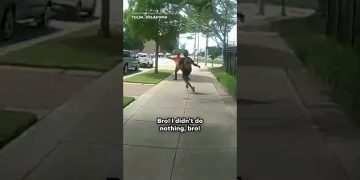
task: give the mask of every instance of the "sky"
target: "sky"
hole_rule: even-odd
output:
[[[186,44],[185,47],[191,54],[194,50],[194,45],[195,41],[194,39],[190,40],[185,37],[192,35],[188,33],[186,34],[180,34],[179,45]],[[229,34],[229,44],[232,42],[237,43],[237,26],[235,25],[231,30]],[[200,34],[199,43],[199,49],[201,50],[205,50],[206,46],[206,38],[201,35]],[[211,38],[209,38],[208,45],[209,46],[215,46],[218,44]],[[126,10],[128,7],[128,2],[129,1],[125,0],[123,2],[123,10]]]

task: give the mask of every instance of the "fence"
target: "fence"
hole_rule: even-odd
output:
[[[227,73],[228,73],[234,76],[236,75],[237,59],[237,47],[235,46],[231,46],[233,47],[228,47],[226,51],[226,55],[224,61],[224,65]]]
[[[328,36],[332,36],[337,38],[341,42],[347,45],[353,46],[358,46],[360,38],[360,2],[357,0],[320,0],[319,7],[322,13],[327,19],[326,31]]]

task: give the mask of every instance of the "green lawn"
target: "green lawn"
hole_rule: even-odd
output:
[[[135,100],[136,99],[132,97],[128,97],[124,96],[123,99],[123,108],[124,108],[129,105],[129,104]]]
[[[136,83],[151,84],[156,84],[160,82],[169,76],[174,72],[170,70],[163,70],[159,69],[159,73],[157,74],[154,73],[154,70],[153,70],[143,73],[127,78],[122,81],[126,82]]]
[[[235,98],[236,96],[236,77],[226,73],[224,67],[218,67],[214,68],[211,68],[210,70],[214,75],[220,83],[221,84],[226,88],[230,94],[231,95]]]
[[[318,0],[287,0],[287,5],[290,6],[295,7],[308,8],[312,8],[316,9],[318,6]],[[265,0],[265,1],[267,4],[280,5],[282,0]],[[259,1],[257,0],[239,0],[238,3],[256,3]]]
[[[24,66],[45,67],[53,68],[74,69],[79,69],[101,71],[107,71],[116,65],[121,59],[121,48],[120,44],[122,41],[120,28],[116,26],[112,28],[113,37],[110,39],[99,38],[97,35],[98,26],[94,26],[87,29],[78,31],[68,35],[44,42],[28,48],[14,52],[12,52],[2,57],[1,56],[0,64],[20,65]]]
[[[355,50],[340,44],[336,39],[328,38],[324,35],[325,27],[325,20],[318,16],[310,16],[312,17],[286,20],[272,23],[272,28],[280,32],[281,35],[294,50],[310,70],[320,77],[331,87],[333,100],[340,105],[356,119],[360,117],[358,112],[360,100],[360,59],[358,54]]]
[[[6,111],[0,110],[0,149],[10,141],[19,135],[25,130],[29,127],[36,122],[36,115],[29,113],[24,112]]]

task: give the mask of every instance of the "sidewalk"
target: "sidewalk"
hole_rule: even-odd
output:
[[[92,180],[106,179],[108,177],[121,177],[122,175],[122,111],[122,100],[121,87],[122,67],[120,65],[104,75],[92,83],[59,107],[16,139],[6,146],[0,152],[0,180],[79,180],[81,179]]]
[[[227,108],[222,97],[216,89],[213,83],[217,79],[208,71],[195,69],[191,76],[192,82],[198,92],[194,94],[185,89],[185,83],[180,79],[176,81],[172,80],[173,75],[162,82],[150,90],[134,102],[124,109],[124,179],[132,179],[141,180],[145,179],[168,180],[203,180],[234,179],[236,176],[236,125],[235,118],[236,112],[230,112]],[[175,132],[159,132],[159,128],[156,122],[157,117],[201,117],[205,121],[200,132],[187,132],[183,133]]]
[[[238,75],[238,137],[237,141],[238,147],[238,173],[246,179],[271,180],[358,180],[360,176],[359,172],[360,166],[359,160],[360,156],[360,134],[358,129],[347,124],[346,116],[326,97],[320,93],[320,83],[315,81],[314,77],[305,70],[301,62],[288,47],[277,33],[267,32],[266,26],[267,20],[256,17],[256,6],[247,4],[238,7],[243,7],[245,15],[249,17],[245,28],[238,32],[239,52]],[[254,24],[257,28],[250,27]]]

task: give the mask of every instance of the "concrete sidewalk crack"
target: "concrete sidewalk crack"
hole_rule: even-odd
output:
[[[181,133],[179,133],[179,134],[176,147],[175,152],[175,153],[172,165],[171,171],[170,178],[169,180],[171,180],[174,172],[175,163],[177,155],[179,144],[180,139],[181,135]],[[187,99],[184,107],[183,116],[185,116],[185,113],[188,100]],[[188,94],[188,99],[189,97],[189,92]]]
[[[42,164],[43,164],[44,161],[52,154],[53,154],[58,147],[61,147],[59,146],[65,142],[61,141],[55,145],[46,155],[42,158],[41,159],[36,165],[27,172],[25,174],[22,178],[21,176],[21,180],[26,180],[26,178],[27,178]]]

